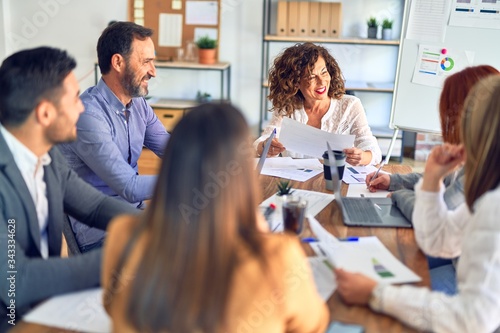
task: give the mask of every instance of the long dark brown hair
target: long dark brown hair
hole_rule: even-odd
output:
[[[466,68],[450,76],[445,80],[441,94],[439,107],[441,127],[442,131],[443,141],[452,144],[458,144],[461,142],[460,127],[461,116],[465,100],[469,92],[476,83],[481,79],[487,76],[495,74],[500,74],[498,70],[491,66],[487,65],[481,65]]]
[[[252,161],[252,152],[247,124],[239,111],[230,105],[206,104],[193,109],[176,125],[166,149],[158,181],[152,201],[145,214],[137,235],[146,231],[148,243],[132,284],[126,315],[131,325],[140,332],[156,332],[160,331],[179,332],[214,332],[224,326],[224,318],[232,279],[240,259],[237,250],[243,246],[259,259],[265,269],[265,261],[262,248],[262,236],[257,230],[256,215],[259,193]]]
[[[483,79],[476,84],[467,98],[465,104],[465,109],[462,121],[462,135],[466,153],[464,189],[466,201],[469,208],[472,212],[475,201],[488,191],[495,189],[500,184],[500,172],[498,172],[498,161],[500,161],[500,75],[492,75]]]
[[[321,46],[308,42],[296,44],[284,50],[274,61],[274,63],[269,73],[269,85],[270,93],[268,98],[273,104],[271,111],[278,110],[284,115],[288,116],[292,114],[295,109],[302,107],[304,101],[304,97],[299,89],[300,81],[305,77],[310,76],[319,57],[322,57],[325,61],[327,69],[331,77],[330,85],[327,93],[330,98],[340,99],[345,92],[344,81],[340,67],[328,50]]]

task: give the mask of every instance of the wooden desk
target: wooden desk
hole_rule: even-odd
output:
[[[415,284],[421,286],[430,286],[430,280],[426,258],[416,244],[413,229],[391,228],[348,227],[342,224],[336,203],[332,202],[322,211],[316,217],[321,224],[330,232],[338,237],[357,236],[377,236],[390,251],[394,255],[422,278],[422,282]],[[367,307],[345,305],[340,299],[336,292],[327,302],[329,307],[332,321],[338,321],[365,326],[365,333],[415,332],[414,330],[405,326],[391,317],[373,312]],[[18,321],[16,326],[11,332],[19,333],[26,332],[74,332]],[[295,182],[294,187],[299,189],[312,190],[320,192],[331,193],[325,190],[325,184],[322,173],[307,182]],[[276,192],[276,177],[261,176],[260,180],[262,185],[264,198],[268,198]],[[383,169],[392,173],[409,173],[412,169],[408,166],[394,165],[387,165]],[[343,184],[341,191],[344,196],[347,192],[347,185]]]
[[[347,227],[342,222],[336,202],[332,202],[322,211],[316,217],[323,227],[337,237],[358,236],[377,236],[380,240],[391,252],[397,258],[423,279],[415,285],[430,287],[430,279],[426,257],[417,246],[413,229],[401,228],[389,228]],[[367,307],[355,306],[348,306],[341,301],[336,291],[333,296],[328,300],[328,304],[332,320],[365,326],[365,333],[392,332],[415,332],[414,330],[405,326],[391,317],[374,312]],[[325,190],[325,183],[323,173],[306,182],[294,182],[294,188],[329,193],[333,192]],[[263,190],[263,197],[268,198],[276,192],[276,177],[261,176],[260,180]],[[383,169],[391,173],[409,173],[412,169],[408,166],[396,165],[387,165]],[[348,185],[343,183],[341,191],[345,197]]]

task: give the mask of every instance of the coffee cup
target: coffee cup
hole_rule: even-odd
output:
[[[323,155],[324,175],[327,190],[333,191],[333,186],[332,177],[330,169],[330,163],[328,153],[326,150]],[[338,173],[339,177],[339,180],[342,180],[343,175],[345,166],[346,155],[343,151],[337,150],[333,150],[333,155],[334,155]]]

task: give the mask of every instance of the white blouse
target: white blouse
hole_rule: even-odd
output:
[[[475,202],[473,215],[470,213],[465,203],[453,211],[449,211],[443,199],[444,185],[439,192],[426,192],[421,190],[422,179],[415,186],[416,199],[413,220],[416,238],[423,251],[431,255],[450,258],[460,256],[457,272],[458,295],[448,296],[443,293],[430,291],[426,288],[410,286],[390,286],[378,285],[374,292],[374,300],[369,303],[374,310],[389,314],[410,325],[419,329],[437,332],[500,332],[500,187],[485,194]]]
[[[367,121],[364,109],[359,98],[349,95],[344,95],[340,100],[331,98],[330,108],[321,120],[321,130],[336,134],[348,134],[355,135],[354,146],[364,151],[371,151],[372,157],[370,164],[376,164],[381,161],[382,155],[376,139],[373,135]],[[275,111],[270,122],[261,135],[254,143],[254,147],[257,148],[258,144],[269,137],[275,127],[277,131],[276,137],[279,138],[280,129],[283,117],[278,111]],[[308,122],[308,117],[303,106],[293,112],[290,118],[305,124]],[[303,157],[303,155],[285,151],[283,156],[289,156],[298,158]]]

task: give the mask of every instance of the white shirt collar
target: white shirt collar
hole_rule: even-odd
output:
[[[0,130],[13,156],[15,162],[18,167],[22,172],[26,172],[27,174],[34,175],[38,164],[39,163],[44,166],[51,164],[51,158],[48,153],[41,156],[40,159],[28,148],[0,124]]]

